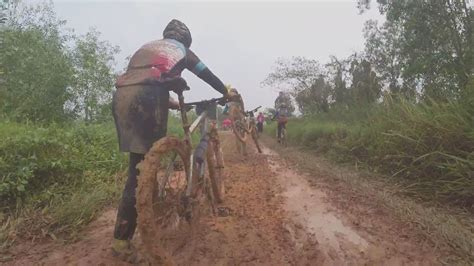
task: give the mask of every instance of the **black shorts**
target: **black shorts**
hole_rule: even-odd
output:
[[[123,152],[131,152],[141,154],[145,154],[151,147],[154,142],[163,137],[166,136],[168,116],[169,90],[154,86],[145,86],[137,85],[118,88],[113,97],[112,109],[114,118],[119,141],[119,149]]]

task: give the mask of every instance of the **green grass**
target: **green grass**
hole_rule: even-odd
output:
[[[383,103],[353,112],[337,110],[321,115],[290,120],[288,124],[288,138],[290,143],[301,145],[325,154],[331,158],[341,162],[347,162],[366,167],[373,171],[382,173],[400,183],[407,193],[417,198],[450,203],[473,211],[474,197],[474,101],[464,99],[463,101],[438,103],[430,101],[423,103],[414,103],[400,100],[386,99]],[[275,122],[266,129],[274,137]]]
[[[1,240],[12,240],[16,237],[36,237],[41,235],[63,233],[71,234],[77,229],[88,223],[103,206],[118,199],[123,178],[118,178],[117,173],[127,168],[125,155],[118,152],[115,129],[113,124],[92,125],[76,124],[69,124],[44,126],[29,124],[21,124],[10,122],[0,122],[0,129],[0,209],[3,226],[0,235]]]
[[[126,176],[127,162],[127,154],[119,152],[115,128],[112,123],[89,125],[78,123],[45,126],[4,121],[0,121],[0,221],[2,225],[0,229],[0,247],[6,247],[18,238],[36,238],[48,235],[54,238],[59,235],[69,238],[76,236],[78,231],[97,216],[106,205],[115,206],[119,200]],[[182,135],[181,121],[176,117],[170,116],[168,134]]]

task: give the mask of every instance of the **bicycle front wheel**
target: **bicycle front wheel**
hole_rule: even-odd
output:
[[[209,176],[210,182],[211,180],[212,191],[214,198],[217,203],[223,203],[225,196],[224,168],[224,161],[219,139],[216,130],[211,131],[211,137],[209,141],[207,153],[208,168]]]
[[[186,222],[188,214],[187,209],[183,207],[183,201],[188,183],[187,177],[190,167],[190,147],[176,137],[165,137],[156,142],[145,156],[145,159],[138,165],[139,171],[138,184],[136,193],[137,201],[136,205],[138,217],[138,228],[145,248],[149,255],[159,263],[168,264],[173,264],[172,255],[175,250],[184,244],[191,230],[190,224]]]
[[[283,127],[281,131],[281,142],[282,146],[286,147],[287,145],[287,134],[286,127]]]

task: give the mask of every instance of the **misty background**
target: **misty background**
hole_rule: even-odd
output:
[[[273,2],[266,1],[258,2],[202,2],[198,1],[186,2],[176,1],[172,2],[150,1],[62,1],[53,1],[55,10],[59,18],[67,20],[66,26],[74,29],[76,34],[84,34],[93,26],[102,34],[101,38],[119,46],[121,51],[116,57],[116,70],[122,72],[128,63],[126,57],[131,55],[146,42],[162,38],[162,32],[167,23],[174,18],[181,20],[189,27],[193,38],[191,48],[211,70],[226,84],[231,84],[241,92],[249,109],[261,105],[271,108],[279,90],[286,89],[278,87],[265,87],[260,84],[272,70],[276,58],[298,56],[316,59],[323,63],[329,61],[329,56],[346,57],[352,53],[363,50],[364,44],[363,32],[364,22],[369,19],[383,20],[383,16],[379,14],[377,8],[373,8],[361,15],[356,6],[356,1]],[[187,100],[199,100],[220,95],[189,71],[184,71],[183,76],[189,83],[191,90],[186,96]]]

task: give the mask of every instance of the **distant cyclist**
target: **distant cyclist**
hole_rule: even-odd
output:
[[[231,120],[235,120],[237,118],[233,116],[235,116],[239,114],[237,113],[228,113],[231,111],[229,107],[236,107],[239,113],[243,113],[245,109],[242,97],[239,94],[236,88],[232,88],[232,86],[230,85],[226,85],[226,88],[229,94],[234,96],[232,96],[232,101],[227,103],[223,109],[223,113],[224,115],[228,115]]]
[[[265,117],[263,113],[261,112],[260,111],[257,117],[257,128],[259,133],[262,133],[263,131],[263,126],[265,119]]]
[[[290,100],[288,96],[283,92],[279,92],[279,96],[276,98],[275,103],[275,109],[276,111],[273,120],[277,119],[278,123],[278,127],[277,134],[278,142],[280,142],[281,138],[281,132],[283,128],[286,128],[286,125],[288,121],[288,117],[290,113],[290,108],[289,103],[290,105]]]

